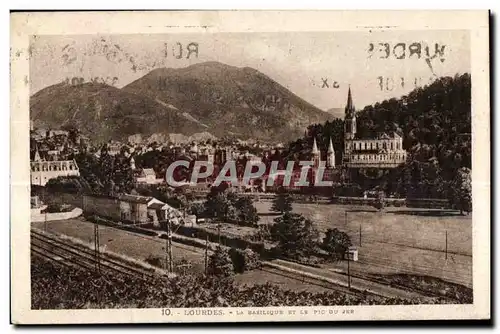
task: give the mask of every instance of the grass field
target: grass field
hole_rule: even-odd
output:
[[[157,257],[165,257],[165,240],[157,239],[140,235],[111,227],[99,225],[100,245],[108,250],[141,260],[145,261],[148,256]],[[47,232],[58,234],[62,234],[82,240],[89,243],[94,243],[94,225],[80,218],[67,220],[47,222]],[[184,259],[190,262],[193,266],[193,270],[200,272],[204,270],[204,254],[193,247],[185,245],[172,244],[173,261],[177,262]],[[45,229],[44,222],[31,224],[43,230]]]
[[[348,233],[354,245],[359,247],[359,261],[352,264],[354,270],[377,274],[390,274],[401,273],[432,276],[472,288],[472,216],[459,216],[456,212],[448,212],[402,208],[386,208],[385,212],[378,212],[373,208],[362,206],[293,203],[293,211],[302,214],[313,221],[321,232],[335,227]],[[150,238],[109,227],[101,226],[101,245],[105,245],[110,250],[143,260],[149,256],[158,257],[165,256],[164,240],[154,239],[146,242],[140,241]],[[47,222],[48,230],[79,238],[88,242],[93,240],[93,225],[80,218],[67,221]],[[202,250],[185,245],[173,244],[173,256],[175,262],[185,259],[192,263],[195,271],[202,271],[204,267],[204,255]],[[260,223],[272,223],[277,216],[270,211],[271,201],[254,202],[260,215]],[[326,270],[345,270],[346,263],[326,265]],[[242,227],[230,232],[237,234],[246,234],[251,233],[252,228]],[[38,227],[43,229],[44,223],[38,223]],[[279,281],[283,278],[269,278]],[[447,257],[444,250],[448,251]]]
[[[359,247],[359,263],[354,266],[360,266],[359,270],[388,274],[395,273],[407,273],[432,276],[471,287],[472,283],[472,216],[462,216],[455,212],[446,212],[434,210],[399,208],[386,208],[385,212],[379,212],[372,208],[364,206],[352,206],[342,205],[293,203],[293,211],[299,213],[312,220],[321,232],[329,228],[337,228],[348,233],[354,245]],[[270,212],[271,202],[255,202],[260,217],[260,223],[272,223],[276,216]],[[330,265],[332,270],[340,265]],[[447,258],[445,254],[446,248],[448,252]]]
[[[129,257],[144,261],[148,256],[159,257],[165,256],[165,241],[160,239],[145,236],[111,227],[100,225],[99,228],[101,247],[105,246],[107,250],[125,255]],[[320,286],[301,282],[278,273],[273,273],[271,269],[267,271],[256,270],[236,275],[235,280],[238,284],[252,285],[256,283],[273,283],[285,288],[301,291],[305,290],[313,292],[321,292],[330,290]],[[94,224],[81,218],[74,219],[48,222],[46,224],[43,222],[32,223],[33,226],[54,234],[61,234],[82,240],[91,244],[94,242]],[[189,261],[193,266],[191,272],[202,273],[204,270],[204,250],[190,246],[174,243],[172,245],[174,262],[178,262],[182,259]]]

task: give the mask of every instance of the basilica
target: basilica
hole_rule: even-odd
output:
[[[406,162],[407,153],[403,148],[403,139],[397,132],[387,133],[379,133],[376,137],[366,138],[358,136],[357,131],[356,111],[353,102],[351,90],[350,87],[348,91],[347,103],[345,107],[344,132],[344,149],[341,166],[345,170],[368,169],[390,169],[398,167]],[[330,140],[326,158],[326,173],[331,175],[331,171],[337,169],[335,163],[335,154],[331,139]],[[319,168],[321,153],[317,146],[316,139],[314,139],[311,155],[313,164],[313,168]]]
[[[346,168],[379,168],[388,169],[397,167],[406,161],[407,154],[403,147],[403,138],[395,132],[389,133],[379,133],[375,138],[362,138],[357,135],[357,129],[355,108],[353,102],[350,88],[349,87],[347,102],[345,109],[345,115],[344,128],[345,126],[343,164]]]

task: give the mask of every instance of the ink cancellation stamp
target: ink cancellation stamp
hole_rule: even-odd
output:
[[[11,224],[12,322],[18,324],[321,321],[448,319],[490,319],[490,202],[488,13],[475,11],[443,12],[291,12],[193,12],[14,13],[11,18],[12,216]]]

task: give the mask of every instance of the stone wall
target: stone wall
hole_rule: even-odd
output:
[[[39,209],[32,209],[31,214],[31,222],[39,222],[50,221],[65,220],[75,218],[81,215],[83,211],[79,208],[75,208],[71,211],[67,212],[52,213],[42,214]]]
[[[95,196],[83,195],[83,210],[85,214],[92,215],[99,215],[110,218],[116,220],[121,220],[120,200],[119,199],[102,196]]]

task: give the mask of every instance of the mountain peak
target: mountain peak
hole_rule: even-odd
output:
[[[308,125],[333,119],[332,115],[321,110],[297,96],[278,83],[257,70],[247,67],[240,68],[215,61],[194,64],[183,68],[160,68],[152,71],[121,89],[106,85],[90,83],[76,86],[55,85],[46,88],[33,96],[30,105],[35,125],[59,126],[69,123],[73,123],[83,129],[87,135],[104,139],[120,139],[135,134],[150,135],[154,133],[180,133],[188,136],[206,131],[219,138],[230,135],[243,139],[254,138],[272,141],[277,140],[281,141],[294,139],[302,134]]]
[[[278,139],[282,140],[291,139],[300,136],[308,125],[333,119],[332,115],[323,111],[300,98],[272,79],[255,69],[248,67],[237,67],[214,61],[209,61],[191,65],[187,67],[174,69],[170,68],[151,72],[123,88],[127,91],[145,95],[151,98],[167,101],[203,124],[217,137],[222,137],[228,134],[233,134],[241,138]]]

